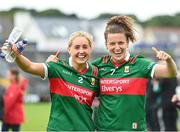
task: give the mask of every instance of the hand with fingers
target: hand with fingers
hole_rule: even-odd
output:
[[[5,54],[9,54],[12,50],[14,54],[15,52],[15,55],[22,54],[22,53],[24,50],[27,44],[27,40],[18,41],[16,44],[11,44],[7,41],[9,40],[6,40],[5,43],[4,43],[2,48],[1,48],[3,53]]]
[[[180,100],[177,95],[173,95],[171,99],[171,101],[176,107],[180,108]]]
[[[172,58],[171,57],[168,53],[167,53],[163,51],[159,50],[158,50],[154,47],[152,47],[152,50],[156,56],[157,59],[162,61],[166,61]]]
[[[7,41],[7,39],[1,48],[2,53],[6,54],[5,55],[10,53],[11,51],[11,46]]]
[[[47,58],[46,62],[58,62],[60,53],[60,51],[57,51],[55,55],[51,55]]]
[[[11,46],[8,42],[7,39],[4,44],[3,44],[1,48],[0,46],[0,56],[1,58],[5,58],[6,55],[10,54],[11,50]]]
[[[16,45],[17,44],[12,44],[12,45],[11,49],[16,56],[20,54]]]

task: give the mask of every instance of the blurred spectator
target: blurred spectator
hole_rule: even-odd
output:
[[[4,87],[0,85],[0,120],[2,120],[3,116],[3,96],[5,92],[5,88]]]
[[[10,129],[12,129],[14,131],[19,131],[20,127],[20,124],[23,123],[24,119],[23,106],[23,98],[24,92],[26,88],[27,81],[25,79],[21,78],[20,78],[18,69],[14,68],[10,68],[7,73],[7,77],[10,82],[10,84],[7,89],[3,97],[4,109],[3,122],[2,127],[2,131],[7,131]]]
[[[0,130],[1,132],[1,127],[2,123],[1,123],[3,116],[3,112],[4,114],[3,109],[3,97],[5,90],[5,88],[0,85]]]
[[[174,94],[175,94],[175,90],[178,84],[177,79],[178,78],[163,78],[165,79],[161,79],[159,83],[161,88],[162,107],[163,114],[163,118],[165,129],[165,131],[177,131],[177,129],[176,125],[178,114],[177,116],[177,111],[175,107],[171,102],[171,99]]]
[[[148,130],[153,131],[160,131],[160,126],[158,116],[158,109],[160,108],[161,102],[160,93],[160,89],[158,81],[156,80],[149,79],[147,83],[147,94],[146,111],[146,116],[147,126]]]
[[[3,102],[3,98],[7,85],[9,85],[9,81],[8,80],[1,77],[0,78],[0,130],[1,132],[1,128],[2,122],[1,122],[3,118],[3,115],[4,111],[3,110],[4,106]]]

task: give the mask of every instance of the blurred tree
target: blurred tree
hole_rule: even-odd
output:
[[[136,22],[141,24],[144,27],[179,27],[180,25],[180,13],[177,13],[173,15],[169,15],[155,16],[145,21],[140,21],[135,15],[131,14],[124,14],[134,18]],[[30,12],[33,16],[37,16],[54,17],[65,17],[78,18],[76,14],[66,14],[59,10],[55,9],[50,9],[42,11],[39,12],[34,9],[28,9],[17,7],[15,8],[13,8],[8,11],[0,11],[0,16],[9,16],[13,17],[14,13],[18,11],[25,11]],[[101,14],[96,18],[94,19],[108,19],[113,16],[116,15],[121,15],[123,14],[104,13],[102,14]]]
[[[102,19],[100,18],[107,19],[108,19],[113,16],[120,15],[126,15],[131,17],[138,23],[140,23],[139,19],[134,15],[130,14],[116,14],[106,13],[102,13],[104,14],[100,14],[97,18],[98,20],[98,18]]]
[[[168,15],[158,16],[153,17],[150,19],[144,22],[142,22],[142,25],[145,27],[179,27],[180,25],[180,13],[177,14],[173,16]]]
[[[77,14],[66,14],[56,9],[50,9],[42,11],[39,12],[34,9],[28,9],[16,7],[17,8],[13,8],[8,11],[0,11],[0,16],[8,16],[6,15],[11,16],[15,15],[13,14],[19,11],[28,12],[30,12],[33,16],[37,16],[50,17],[68,17],[79,18],[75,15]]]
[[[60,11],[56,9],[48,9],[50,10],[45,10],[40,12],[36,12],[38,13],[33,15],[44,16],[54,16],[52,17],[57,16],[55,17],[62,16],[67,16],[65,14]]]

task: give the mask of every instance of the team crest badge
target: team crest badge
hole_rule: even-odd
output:
[[[95,78],[91,78],[91,85],[95,85]]]
[[[129,73],[129,66],[125,66],[124,71],[125,73]]]
[[[132,125],[133,130],[134,129],[137,129],[138,127],[138,123],[136,122],[135,121]]]

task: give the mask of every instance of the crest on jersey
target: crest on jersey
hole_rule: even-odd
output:
[[[138,127],[138,123],[137,122],[133,122],[132,124],[132,128],[135,129],[139,128]]]
[[[127,73],[129,73],[129,66],[125,66],[124,68],[124,72]]]
[[[91,78],[91,85],[95,85],[95,78]]]

